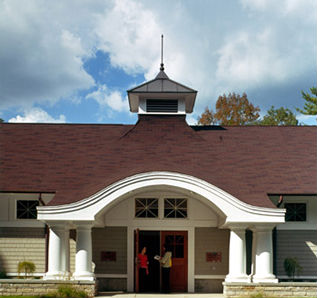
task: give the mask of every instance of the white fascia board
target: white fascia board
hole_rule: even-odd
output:
[[[226,218],[225,225],[235,223],[284,223],[285,209],[257,207],[246,203],[239,200],[228,193],[207,182],[192,176],[170,172],[147,172],[129,177],[119,181],[109,186],[92,196],[77,202],[65,205],[55,206],[42,206],[37,208],[39,220],[48,221],[54,220],[55,221],[78,221],[78,219],[85,221],[93,221],[95,217],[112,203],[123,196],[138,190],[158,186],[168,186],[182,189],[196,194],[201,197],[215,210]]]

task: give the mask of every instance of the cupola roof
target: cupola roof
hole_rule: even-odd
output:
[[[154,79],[144,83],[131,89],[127,91],[128,95],[129,103],[131,112],[138,112],[139,105],[140,99],[146,99],[151,98],[162,99],[166,100],[170,99],[174,100],[176,98],[185,100],[185,107],[186,113],[192,113],[197,93],[197,91],[170,79],[165,72],[161,70]]]

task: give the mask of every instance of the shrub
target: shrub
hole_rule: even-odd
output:
[[[0,271],[0,279],[8,279],[8,277],[5,271]]]
[[[292,258],[289,257],[284,260],[284,269],[288,277],[294,278],[295,275],[299,275],[302,269],[302,268],[299,264],[296,257]]]
[[[258,292],[258,293],[251,295],[250,298],[264,298],[265,296],[262,292]]]
[[[49,294],[39,296],[41,297],[39,298],[88,298],[87,292],[78,290],[69,285],[61,285],[63,286],[59,286],[58,290]]]
[[[20,276],[21,273],[24,273],[24,278],[27,278],[28,275],[31,275],[35,272],[36,268],[35,264],[32,262],[28,261],[18,262],[18,275]]]

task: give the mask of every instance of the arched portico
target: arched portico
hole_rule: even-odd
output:
[[[279,209],[264,208],[246,204],[223,190],[198,178],[178,173],[166,172],[149,172],[128,177],[109,186],[90,197],[74,203],[58,206],[47,206],[38,208],[38,219],[47,222],[52,230],[50,247],[54,247],[50,253],[50,263],[46,279],[62,279],[69,271],[66,260],[65,250],[68,239],[67,227],[71,226],[77,228],[77,246],[75,279],[89,280],[93,279],[91,264],[91,228],[96,222],[99,216],[125,197],[139,191],[159,187],[165,187],[183,190],[201,200],[215,211],[222,218],[217,227],[230,229],[229,266],[229,273],[226,278],[226,282],[251,281],[251,277],[246,275],[245,258],[245,229],[252,229],[255,233],[255,258],[253,282],[272,282],[277,281],[272,273],[272,246],[270,240],[271,231],[275,225],[284,222],[284,211]],[[131,267],[128,271],[128,289],[131,289]],[[194,283],[189,281],[188,291],[194,291]],[[63,260],[56,260],[59,255],[56,250],[63,256]],[[63,227],[63,232],[60,232],[61,223]],[[261,266],[256,266],[257,262]]]

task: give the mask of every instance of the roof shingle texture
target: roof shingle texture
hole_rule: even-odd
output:
[[[184,116],[153,116],[145,115],[140,117],[136,125],[13,124],[0,124],[0,191],[13,192],[55,192],[56,194],[49,205],[61,205],[81,200],[101,190],[110,184],[132,175],[152,171],[165,171],[182,173],[200,178],[226,191],[240,200],[253,205],[265,207],[274,207],[267,194],[317,194],[317,160],[316,156],[317,132],[316,127],[265,127],[257,126],[235,127],[212,127],[208,128],[190,127],[186,124]]]

